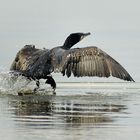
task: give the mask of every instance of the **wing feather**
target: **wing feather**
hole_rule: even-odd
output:
[[[125,80],[130,81],[134,81],[127,71],[115,60],[105,52],[98,48],[93,46],[93,47],[78,48],[69,50],[66,51],[64,56],[62,60],[63,64],[61,64],[62,68],[62,72],[64,76],[65,74],[65,72],[68,77],[70,77],[72,72],[75,77],[91,76],[106,77],[112,76]]]

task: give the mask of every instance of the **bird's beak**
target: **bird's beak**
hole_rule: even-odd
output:
[[[87,36],[91,34],[90,32],[86,33],[85,32],[85,36]]]
[[[88,33],[84,33],[81,37],[81,40],[92,33],[88,32]]]

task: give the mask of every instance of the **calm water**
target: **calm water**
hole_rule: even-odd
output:
[[[73,82],[58,82],[57,85],[56,95],[53,95],[51,91],[48,89],[44,91],[40,90],[36,95],[30,95],[18,96],[17,91],[25,84],[26,84],[25,80],[21,78],[17,82],[13,83],[6,74],[0,76],[0,137],[3,140],[42,140],[46,139],[69,140],[73,139],[80,140],[88,140],[92,139],[97,140],[117,140],[115,139],[124,140],[139,140],[140,136],[139,129],[140,131],[140,83],[128,83],[122,82],[117,83],[105,82],[106,83],[101,82],[91,83],[79,81]],[[35,83],[30,83],[31,88]],[[45,84],[41,86],[44,88]]]

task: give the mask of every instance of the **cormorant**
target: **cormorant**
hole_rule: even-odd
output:
[[[98,48],[99,47],[91,46],[83,48],[77,48],[71,49],[71,47],[87,36],[91,34],[89,33],[71,33],[67,38],[62,46],[55,47],[49,50],[47,49],[38,49],[33,45],[27,45],[18,52],[15,59],[12,64],[10,70],[12,71],[16,71],[20,73],[24,76],[32,80],[36,80],[36,84],[39,89],[39,80],[42,79],[47,79],[46,83],[50,84],[55,91],[56,87],[56,84],[54,80],[50,74],[53,72],[60,72],[64,75],[67,75],[67,77],[71,77],[71,73],[76,77],[90,76],[107,77],[111,76],[119,78],[125,80],[130,81],[134,81],[127,71],[115,60],[105,52]]]

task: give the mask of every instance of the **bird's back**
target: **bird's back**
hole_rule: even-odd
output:
[[[29,66],[33,65],[33,64],[38,58],[38,57],[42,52],[42,50],[40,49],[36,49],[34,45],[25,45],[27,46],[23,46],[25,47],[21,49],[17,54],[10,68],[10,70],[22,71],[26,70]]]

